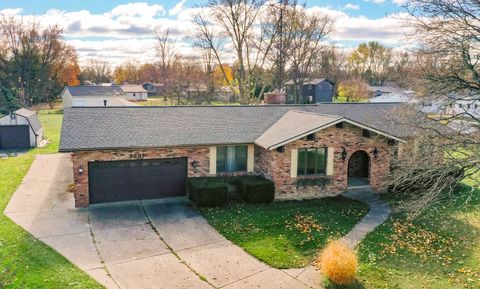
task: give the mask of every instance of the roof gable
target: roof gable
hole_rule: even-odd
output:
[[[339,123],[345,122],[358,127],[369,130],[378,134],[402,142],[406,142],[402,139],[366,125],[349,119],[344,117],[305,112],[303,111],[290,110],[260,136],[256,139],[254,143],[266,149],[271,150],[286,144],[290,143],[308,135],[330,127]]]
[[[336,116],[326,115],[307,112],[294,110],[289,110],[282,117],[269,128],[259,137],[255,140],[255,144],[267,149],[273,149],[282,145],[298,139],[304,136],[312,133],[324,127],[336,122],[343,118]]]

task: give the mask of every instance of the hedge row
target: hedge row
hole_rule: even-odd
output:
[[[228,185],[228,179],[225,177],[198,177],[196,178],[190,178],[188,182],[189,193],[189,197],[198,207],[210,207],[221,206],[227,204],[229,200]],[[273,201],[275,193],[273,182],[260,176],[238,176],[233,179],[238,189],[240,197],[245,201],[251,203],[269,203]]]

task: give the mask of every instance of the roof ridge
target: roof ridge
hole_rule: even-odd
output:
[[[346,105],[362,105],[369,106],[380,105],[405,104],[401,102],[382,102],[374,103],[376,102],[354,103],[334,103],[322,102],[324,103],[308,104],[280,104],[258,105],[167,105],[145,106],[106,106],[108,107],[100,106],[96,107],[90,106],[77,106],[71,108],[99,108],[103,109],[114,108],[143,108],[147,109],[160,108],[196,108],[203,107],[222,108],[226,107],[233,108],[243,108],[247,107],[252,108],[264,108],[269,107],[284,108],[307,107],[318,107],[324,105],[339,105],[337,106]]]
[[[304,111],[293,109],[288,111],[285,113],[292,112],[296,112],[305,114],[309,114],[313,115],[322,116],[338,118],[342,118],[341,116],[329,114],[319,113],[307,111]]]

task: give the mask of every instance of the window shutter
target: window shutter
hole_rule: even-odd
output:
[[[298,159],[298,150],[296,149],[291,149],[291,171],[290,176],[291,178],[295,178],[297,177]]]
[[[328,147],[327,154],[327,162],[326,175],[331,176],[333,175],[334,169],[334,147]]]
[[[217,150],[215,146],[211,146],[210,148],[209,171],[211,175],[215,175],[216,173],[216,168]]]
[[[254,146],[253,144],[249,144],[247,148],[247,172],[254,172]]]

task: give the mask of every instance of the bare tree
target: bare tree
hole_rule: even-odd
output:
[[[412,130],[418,131],[417,138],[406,159],[397,162],[391,178],[391,186],[398,191],[414,192],[405,208],[417,214],[430,204],[446,196],[454,195],[457,187],[461,182],[466,182],[473,188],[480,188],[480,130],[479,111],[472,109],[474,104],[479,104],[480,86],[480,69],[478,61],[480,60],[480,1],[440,0],[433,1],[415,0],[407,2],[406,9],[410,14],[405,23],[414,29],[410,36],[420,47],[418,53],[422,60],[419,64],[420,75],[427,92],[421,102],[433,104],[436,109],[429,119],[425,118],[421,119],[412,117],[404,112],[404,120]],[[430,156],[436,156],[433,161]],[[447,114],[442,113],[448,109]],[[462,108],[457,104],[463,104]]]
[[[333,28],[333,21],[328,15],[318,14],[309,14],[303,9],[293,14],[289,24],[295,31],[290,43],[291,47],[289,55],[288,73],[294,82],[293,88],[293,96],[297,101],[301,94],[300,89],[303,85],[304,81],[311,77],[316,64],[319,60],[324,47],[323,41]]]
[[[109,63],[105,60],[95,59],[91,59],[86,66],[82,67],[82,71],[80,75],[80,79],[82,83],[90,82],[94,84],[98,84],[110,82],[112,79],[111,68]]]
[[[176,48],[177,38],[170,36],[170,29],[167,29],[163,34],[157,31],[158,49],[158,54],[161,74],[161,78],[164,86],[165,92],[168,94],[170,90],[170,84],[171,76],[170,74],[172,67],[174,61],[177,56]]]
[[[258,48],[265,39],[262,34],[260,29],[256,29],[263,2],[256,0],[210,0],[207,5],[210,13],[196,16],[195,21],[203,41],[210,46],[215,57],[216,62],[222,69],[225,79],[227,79],[226,73],[223,69],[223,61],[227,56],[228,52],[225,46],[225,41],[232,45],[236,62],[237,70],[235,74],[241,101],[245,102],[249,102],[255,99],[255,90],[261,77],[262,69],[265,62],[265,57]],[[219,31],[214,30],[218,27]]]

